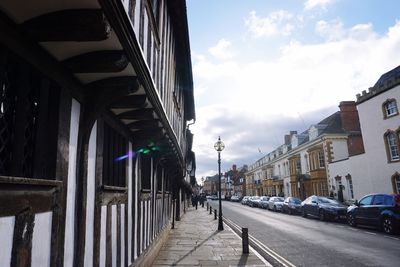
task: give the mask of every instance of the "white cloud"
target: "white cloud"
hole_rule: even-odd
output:
[[[304,9],[307,10],[311,10],[315,8],[319,8],[326,9],[327,6],[332,4],[335,0],[307,0],[304,5]]]
[[[219,40],[216,46],[209,48],[209,50],[210,54],[219,59],[224,60],[230,59],[233,57],[233,53],[228,49],[231,47],[231,42],[228,41],[224,39],[220,39],[222,40]]]
[[[278,146],[284,132],[291,130],[299,130],[294,122],[300,121],[299,114],[315,114],[317,119],[306,123],[305,128],[330,114],[314,113],[328,107],[337,107],[340,101],[355,100],[355,95],[372,86],[383,73],[397,66],[400,61],[400,21],[388,29],[386,34],[380,35],[374,32],[371,24],[359,24],[347,29],[338,21],[321,23],[317,31],[327,38],[324,43],[310,44],[293,41],[281,48],[278,59],[274,61],[239,62],[232,60],[217,64],[205,57],[195,57],[194,66],[195,91],[198,85],[209,90],[196,98],[196,112],[197,122],[193,127],[195,135],[195,151],[198,156],[198,178],[214,167],[215,156],[212,146],[220,134],[227,145],[223,158],[228,162],[240,164],[252,162],[239,162],[259,156],[256,148],[260,146],[265,153]],[[275,123],[280,120],[292,122],[293,128],[289,125],[279,128]],[[250,139],[252,143],[238,144]],[[277,129],[284,131],[271,135]],[[207,168],[201,166],[210,162]],[[275,140],[271,146],[265,146]]]
[[[358,24],[349,29],[345,29],[342,22],[338,19],[327,22],[323,20],[317,22],[315,27],[315,31],[324,38],[329,41],[336,41],[348,38],[349,39],[365,40],[376,37],[376,33],[374,33],[372,23],[364,24]]]
[[[295,19],[294,15],[287,11],[283,10],[279,10],[271,13],[266,17],[258,17],[255,11],[250,12],[249,17],[245,20],[245,24],[250,32],[257,38],[260,37],[268,37],[272,36],[279,35],[287,36],[291,34],[295,28],[294,23],[294,19]]]

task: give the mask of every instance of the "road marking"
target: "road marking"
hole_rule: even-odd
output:
[[[372,232],[365,231],[363,232],[371,235],[377,235],[377,234]]]
[[[400,238],[393,237],[391,236],[383,235],[384,237],[389,238],[395,240],[400,240]]]
[[[250,250],[267,266],[270,267],[274,267],[267,261],[266,261],[264,257],[257,252],[253,247],[249,245]],[[243,238],[237,234],[234,229],[232,229],[225,221],[225,226],[227,226],[233,233],[235,235],[241,240]],[[226,220],[225,218],[224,220]]]
[[[287,267],[296,267],[296,266],[286,259],[281,256],[277,253],[262,243],[251,235],[249,233],[249,241],[255,244],[257,247],[282,266]],[[225,222],[231,226],[231,228],[236,228],[236,231],[241,232],[241,227],[232,221],[226,218],[224,218]]]

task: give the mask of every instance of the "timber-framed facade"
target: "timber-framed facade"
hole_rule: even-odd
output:
[[[185,1],[149,0],[90,0],[52,1],[44,0],[28,2],[6,0],[0,3],[0,233],[2,237],[2,252],[0,256],[0,266],[136,266],[149,264],[173,220],[179,220],[186,194],[190,192],[189,180],[195,177],[195,157],[192,148],[193,136],[188,128],[189,122],[195,122],[195,114],[190,50]]]

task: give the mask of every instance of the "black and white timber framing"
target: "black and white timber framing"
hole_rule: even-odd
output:
[[[195,119],[192,72],[185,0],[1,0],[0,5],[0,253],[0,266],[41,266],[148,266],[175,219],[179,220],[185,208],[187,194],[191,193],[190,181],[195,177],[195,156],[192,150],[193,136],[188,127]]]

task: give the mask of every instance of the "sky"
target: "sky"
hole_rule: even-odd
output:
[[[396,0],[187,0],[187,5],[196,110],[196,123],[189,128],[194,134],[193,150],[196,154],[196,178],[200,182],[202,177],[213,175],[218,172],[217,153],[213,147],[219,136],[226,146],[221,155],[221,172],[228,171],[234,163],[239,167],[245,164],[249,165],[283,144],[283,136],[293,130],[302,132],[338,110],[340,101],[356,101],[356,95],[373,86],[382,74],[400,65],[400,1]]]

